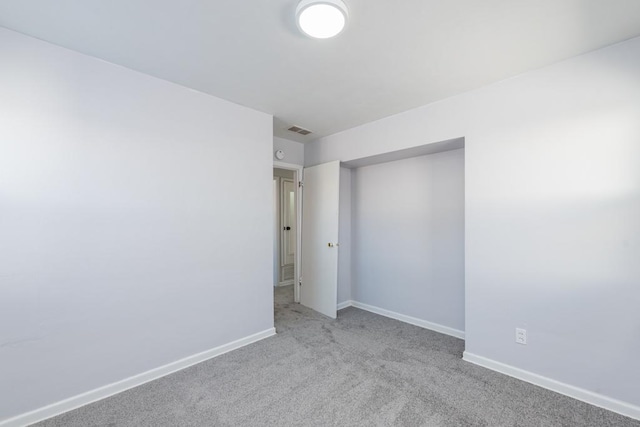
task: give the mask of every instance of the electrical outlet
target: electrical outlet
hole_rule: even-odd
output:
[[[527,333],[525,329],[517,328],[516,327],[515,338],[515,342],[521,344],[526,345],[527,343]]]

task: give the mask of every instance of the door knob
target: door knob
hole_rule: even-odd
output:
[[[291,227],[289,226],[287,226],[282,228],[286,231],[290,231],[291,229]]]

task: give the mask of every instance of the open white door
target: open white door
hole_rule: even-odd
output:
[[[302,286],[300,290],[301,304],[332,318],[336,318],[337,313],[338,246],[339,220],[339,191],[340,161],[335,161],[304,169],[303,207],[302,224]]]

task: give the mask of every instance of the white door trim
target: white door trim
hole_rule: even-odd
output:
[[[280,261],[279,257],[280,249],[279,247],[280,243],[280,237],[279,210],[278,202],[280,198],[279,195],[279,177],[273,176],[273,208],[274,216],[273,220],[274,234],[273,238],[274,242],[273,246],[274,250],[273,259],[273,286],[277,286],[280,282]]]
[[[284,228],[284,219],[285,211],[287,208],[285,202],[285,189],[286,183],[291,183],[291,184],[295,190],[297,184],[295,181],[295,175],[293,179],[285,178],[280,178],[280,192],[279,196],[280,206],[279,205],[280,213],[280,218],[279,231],[281,244],[280,251],[280,266],[283,267],[288,264],[287,261],[286,245],[284,244],[286,239],[286,234]],[[293,261],[295,265],[295,253],[297,253],[297,246],[294,252],[294,257]]]
[[[299,283],[301,262],[301,243],[302,221],[302,189],[300,186],[296,186],[296,249],[296,257],[294,269],[294,301],[298,303],[300,302],[300,287]],[[301,165],[277,161],[273,160],[273,167],[276,168],[295,171],[294,182],[299,182],[303,180],[303,166]]]

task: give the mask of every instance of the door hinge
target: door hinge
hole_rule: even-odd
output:
[[[299,281],[299,286],[302,286],[302,278],[300,278]]]
[[[303,181],[299,181],[299,187],[304,187],[304,182]]]

